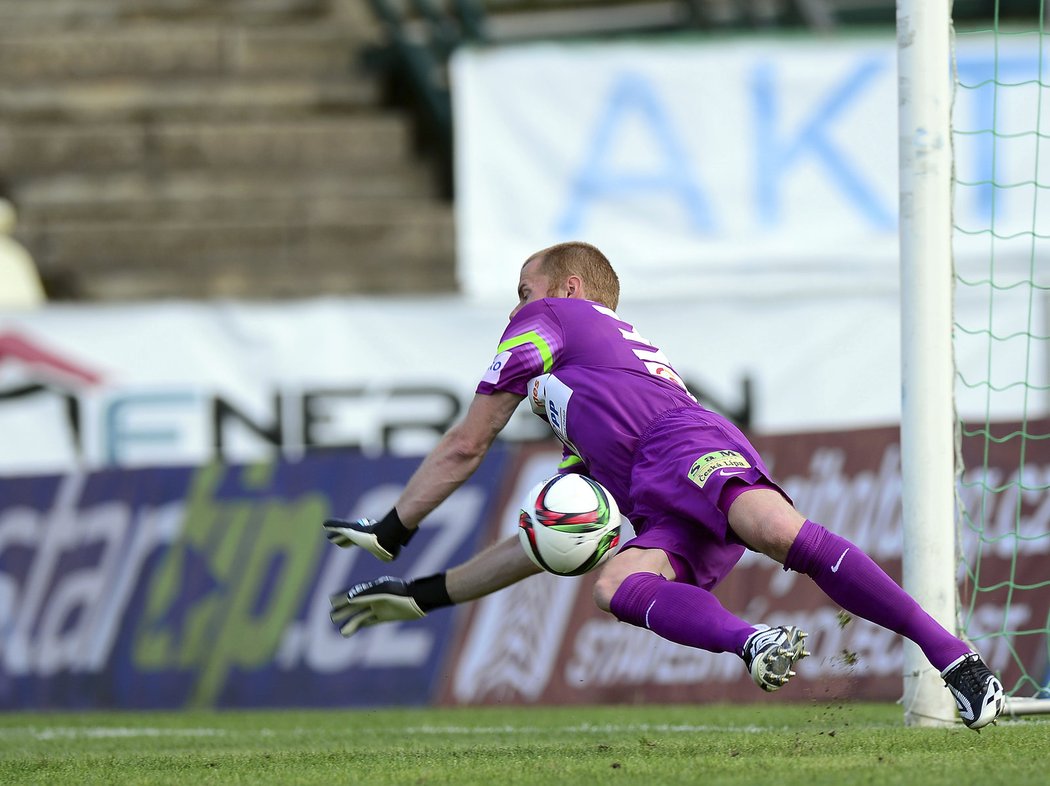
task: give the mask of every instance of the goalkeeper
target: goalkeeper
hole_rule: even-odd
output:
[[[464,419],[451,428],[413,474],[392,510],[379,520],[325,521],[326,535],[338,546],[364,548],[383,561],[392,561],[409,541],[422,520],[470,476],[524,397],[565,445],[561,472],[583,472],[607,487],[638,534],[602,567],[594,588],[596,605],[621,621],[647,629],[671,641],[714,652],[732,652],[741,657],[753,680],[766,691],[776,691],[794,675],[794,663],[806,655],[804,632],[795,627],[755,625],[728,612],[710,591],[733,569],[746,548],[764,554],[791,570],[808,575],[841,608],[913,640],[942,675],[967,726],[980,730],[1003,711],[1003,688],[976,652],[933,619],[857,546],[798,513],[748,440],[730,421],[696,403],[663,353],[617,316],[619,280],[604,254],[586,243],[569,241],[535,253],[521,267],[517,305]],[[332,619],[347,637],[365,625],[420,617],[432,609],[474,600],[538,572],[513,535],[447,572],[410,581],[389,577],[358,585],[332,597]]]

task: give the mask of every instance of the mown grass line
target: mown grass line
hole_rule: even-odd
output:
[[[519,707],[310,711],[137,713],[12,713],[0,715],[0,783],[155,784],[213,783],[398,785],[403,784],[648,784],[776,784],[782,786],[825,784],[1047,784],[1050,720],[1030,719],[1005,721],[978,734],[965,729],[907,729],[902,726],[899,706],[843,703],[736,706]]]

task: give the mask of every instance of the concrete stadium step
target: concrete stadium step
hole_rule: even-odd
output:
[[[413,162],[405,160],[372,172],[320,172],[308,177],[290,179],[282,172],[234,172],[220,176],[207,172],[177,172],[159,179],[139,172],[98,176],[71,175],[27,181],[19,190],[21,222],[33,224],[93,221],[200,219],[232,218],[245,216],[272,217],[308,214],[314,205],[335,203],[340,209],[356,200],[415,200],[435,196],[438,187],[433,173]]]
[[[382,40],[382,32],[365,0],[0,0],[0,171],[14,186],[21,213],[16,236],[31,250],[46,281],[58,297],[106,300],[182,297],[310,297],[322,294],[455,292],[454,231],[451,205],[433,197],[441,191],[432,168],[416,157],[411,118],[380,106],[380,85],[364,77],[357,68],[364,45]]]
[[[335,118],[312,118],[296,120],[155,123],[99,123],[95,124],[31,123],[0,126],[0,170],[15,178],[75,172],[143,169],[153,173],[183,169],[246,168],[315,170],[348,167],[376,170],[407,158],[411,149],[409,121],[397,113],[376,113]]]
[[[118,25],[137,19],[174,21],[189,18],[252,23],[269,23],[298,18],[322,18],[337,13],[347,16],[356,16],[363,24],[368,21],[368,10],[362,0],[0,0],[0,30],[22,30],[45,29],[51,31],[70,28]],[[355,13],[354,6],[360,6],[360,13]]]
[[[208,118],[217,120],[271,118],[287,119],[312,115],[372,110],[379,100],[379,90],[373,79],[347,74],[339,77],[308,80],[283,78],[231,79],[227,78],[171,79],[162,81],[122,78],[66,80],[17,88],[0,86],[0,115],[16,123],[57,122],[184,120]]]
[[[245,296],[334,294],[454,290],[454,231],[451,207],[427,200],[382,205],[366,200],[333,205],[280,220],[225,222],[220,220],[116,221],[70,222],[43,226],[21,225],[19,234],[26,244],[38,247],[36,262],[45,279],[59,279],[79,297],[112,299],[178,293],[186,297],[215,296],[223,293],[202,290],[221,278],[238,281],[236,292]],[[136,284],[111,289],[117,279]],[[164,281],[164,286],[151,290],[151,281]]]
[[[158,23],[154,22],[131,23],[113,28],[28,32],[0,28],[0,70],[9,86],[49,80],[127,76],[142,78],[229,75],[293,75],[344,74],[353,66],[353,58],[363,41],[360,30],[326,21],[258,27],[205,24],[194,21]]]
[[[48,222],[37,225],[27,220],[19,224],[19,236],[31,241],[37,232],[48,232],[48,243],[36,245],[41,249],[38,263],[45,267],[57,260],[79,261],[85,265],[119,259],[136,259],[146,268],[165,265],[165,254],[173,251],[185,252],[186,261],[201,261],[200,254],[212,255],[225,249],[250,248],[255,252],[264,251],[274,242],[273,250],[294,246],[301,249],[325,250],[343,246],[345,241],[383,242],[388,251],[381,255],[400,254],[415,256],[441,246],[444,239],[451,239],[452,211],[450,206],[426,199],[402,200],[395,203],[347,199],[304,205],[301,210],[276,219],[272,216],[230,219],[176,218],[146,223],[132,219]],[[264,253],[259,260],[271,258],[276,254]]]
[[[260,272],[252,260],[228,259],[222,265],[204,269],[185,270],[177,265],[144,273],[137,269],[115,266],[110,268],[93,270],[90,276],[64,282],[60,286],[76,291],[79,301],[146,301],[164,299],[236,299],[267,300],[313,298],[321,296],[374,296],[436,294],[448,294],[455,291],[451,261],[437,258],[415,260],[378,258],[374,269],[368,269],[345,253],[338,259],[322,263],[288,264],[281,269]]]

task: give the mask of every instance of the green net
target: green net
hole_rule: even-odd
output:
[[[999,0],[992,19],[981,23],[956,21],[953,126],[954,163],[955,348],[959,462],[960,627],[999,674],[1011,696],[1050,698],[1050,380],[1047,369],[1050,364],[1050,145],[1050,90],[1045,1],[1012,4]]]

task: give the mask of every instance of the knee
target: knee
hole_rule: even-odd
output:
[[[783,564],[800,530],[800,522],[793,519],[780,519],[766,522],[752,530],[755,542],[751,544],[752,548],[782,564]]]
[[[662,550],[645,548],[630,548],[618,553],[604,565],[594,586],[593,595],[596,604],[602,611],[611,612],[613,597],[627,578],[635,573],[654,574],[673,581],[675,575],[668,557]]]
[[[593,595],[594,601],[598,608],[605,612],[611,612],[611,607],[612,599],[622,582],[622,577],[614,575],[604,570],[599,576],[593,588]]]
[[[776,491],[761,490],[742,494],[729,511],[729,525],[747,546],[782,563],[806,519]]]

